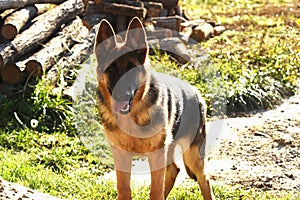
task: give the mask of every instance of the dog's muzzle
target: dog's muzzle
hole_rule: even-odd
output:
[[[113,111],[116,113],[124,114],[128,114],[130,112],[132,105],[133,96],[132,96],[128,99],[130,100],[125,100],[119,101],[113,100]]]
[[[124,101],[118,102],[120,101],[114,101],[114,103],[113,108],[114,112],[118,113],[118,112],[122,114],[126,114],[130,112],[130,102],[128,101]]]

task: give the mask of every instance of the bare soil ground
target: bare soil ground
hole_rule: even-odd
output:
[[[0,200],[59,200],[58,198],[36,191],[18,184],[13,183],[3,180],[0,176]]]
[[[250,117],[234,118],[226,119],[226,124],[232,132],[228,134],[212,152],[209,157],[210,169],[209,169],[212,179],[219,183],[222,182],[227,185],[231,185],[235,187],[251,188],[260,189],[264,191],[270,191],[275,193],[290,192],[299,195],[300,187],[300,95],[298,94],[289,99],[280,106],[273,110],[257,113]]]

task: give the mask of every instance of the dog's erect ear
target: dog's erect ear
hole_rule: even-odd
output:
[[[114,31],[112,27],[108,21],[104,19],[100,22],[100,23],[98,31],[96,36],[95,43],[95,50],[98,45],[101,44],[101,47],[102,51],[106,51],[111,49],[112,48],[116,46],[116,39]]]
[[[117,45],[116,41],[116,37],[113,29],[109,22],[107,20],[103,19],[100,23],[98,31],[95,39],[95,43],[94,52],[95,52],[98,65],[97,70],[98,74],[99,74],[103,73],[113,59],[114,58],[111,52]],[[110,52],[109,54],[107,53]]]
[[[145,31],[142,23],[139,19],[138,17],[134,17],[129,24],[127,32],[125,41],[127,46],[129,47],[136,52],[141,63],[144,63],[147,57],[149,48],[148,47],[147,39]]]
[[[138,17],[134,17],[129,24],[126,36],[126,45],[130,47],[134,50],[146,48],[148,47],[146,36],[146,34],[142,23]]]

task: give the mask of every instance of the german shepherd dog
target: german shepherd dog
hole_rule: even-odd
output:
[[[109,22],[105,20],[101,20],[95,42],[95,51],[97,62],[97,79],[98,83],[97,94],[99,102],[99,112],[106,136],[111,146],[116,171],[118,200],[132,199],[130,185],[131,168],[133,156],[138,155],[147,156],[151,172],[150,200],[161,200],[166,199],[173,186],[179,170],[175,163],[175,146],[180,145],[185,166],[188,174],[199,183],[204,200],[214,199],[205,165],[207,161],[205,156],[206,132],[206,110],[205,103],[197,90],[187,83],[174,77],[150,71],[150,65],[148,59],[148,46],[144,28],[140,20],[136,17],[131,20],[124,38],[121,43]]]

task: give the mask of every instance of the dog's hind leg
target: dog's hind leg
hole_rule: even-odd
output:
[[[214,199],[214,198],[211,186],[209,181],[209,177],[207,173],[206,172],[205,167],[207,160],[204,158],[200,157],[199,146],[197,145],[192,145],[192,146],[186,149],[183,153],[183,158],[185,166],[190,177],[196,180],[198,180],[197,181],[199,185],[204,199],[206,200],[210,200]]]
[[[165,200],[173,187],[177,176],[180,170],[177,166],[174,161],[174,147],[170,147],[168,151],[167,158],[167,164],[165,178]]]

